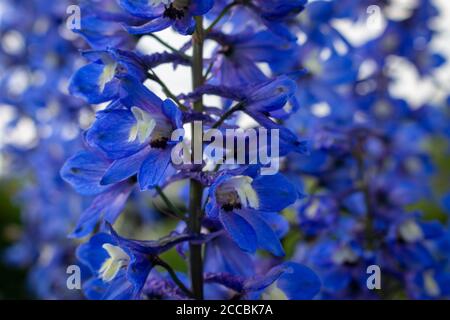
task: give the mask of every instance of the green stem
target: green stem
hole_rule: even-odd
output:
[[[158,265],[162,267],[168,272],[172,279],[179,288],[190,298],[195,298],[195,296],[184,284],[179,278],[176,273],[171,267],[168,263],[159,258],[154,262]]]
[[[191,60],[191,57],[177,49],[172,46],[163,40],[159,37],[154,34],[150,33],[148,35],[153,38],[158,42],[173,52],[179,55],[185,59],[189,61]]]
[[[193,49],[192,70],[193,90],[203,85],[203,48],[204,42],[203,17],[195,17],[196,23],[196,30],[193,36]],[[198,299],[203,299],[203,270],[202,249],[202,245],[190,243],[190,253],[189,257],[190,267],[190,273],[192,289],[194,296]],[[203,190],[201,183],[191,178],[190,187],[190,213],[188,227],[193,234],[200,234],[201,230],[202,209],[201,205]],[[198,112],[203,112],[203,101],[201,97],[199,100],[194,103],[194,110]],[[193,135],[192,144],[192,157],[194,157],[194,152],[197,148],[197,144],[202,144],[202,139],[195,139]],[[192,132],[194,132],[194,125],[192,122]]]
[[[204,78],[203,81],[206,82],[208,78],[208,77],[210,74],[214,65],[214,59],[211,59],[211,61],[207,69],[203,78]]]
[[[177,218],[182,219],[184,219],[184,215],[170,200],[166,195],[162,189],[158,186],[157,185],[156,190],[157,192],[161,198],[168,208],[170,210],[174,213],[175,213]]]
[[[241,110],[244,108],[244,104],[242,103],[238,103],[223,114],[220,118],[212,127],[212,129],[216,129],[222,125],[224,121],[226,121],[230,116],[236,112]]]

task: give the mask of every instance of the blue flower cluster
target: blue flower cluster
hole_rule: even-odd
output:
[[[23,234],[4,256],[12,264],[30,267],[29,283],[39,298],[136,299],[388,299],[396,298],[437,299],[450,297],[450,230],[446,213],[450,213],[449,182],[435,183],[439,158],[448,163],[450,130],[449,111],[450,90],[441,85],[435,75],[446,63],[445,55],[431,45],[440,34],[429,26],[440,13],[432,0],[421,0],[414,6],[403,9],[403,17],[390,16],[393,10],[386,1],[228,0],[78,0],[79,27],[69,31],[66,21],[70,1],[5,0],[0,28],[0,108],[12,113],[6,129],[12,131],[25,121],[35,136],[24,146],[8,140],[1,148],[13,178],[24,182],[17,200],[23,212]],[[278,144],[253,150],[250,142],[240,146],[248,154],[265,152],[280,161],[280,173],[265,175],[266,164],[249,161],[242,163],[215,163],[206,155],[196,161],[174,161],[182,146],[183,160],[194,160],[197,151],[209,150],[216,141],[203,139],[214,130],[222,132],[234,147],[223,152],[235,154],[240,145],[228,136],[231,129],[240,132],[245,128],[262,129]],[[434,96],[423,103],[395,93],[395,68],[397,61],[407,62],[421,80],[433,81]],[[360,43],[350,41],[341,23],[357,24],[365,19],[371,5],[385,24],[380,33]],[[178,94],[159,72],[167,68],[190,70],[191,91]],[[75,265],[79,270],[83,290],[73,290],[67,286],[67,267]],[[376,265],[381,272],[381,288],[369,288],[367,269]],[[143,44],[149,41],[165,49],[161,52],[148,52]],[[433,203],[437,215],[421,209],[420,203]],[[178,43],[163,38],[171,28]],[[173,132],[183,132],[183,137],[174,139]],[[201,123],[201,133],[196,133],[196,123]]]
[[[80,99],[72,97],[66,88],[71,76],[78,64],[82,63],[78,53],[78,48],[81,43],[72,36],[69,30],[61,27],[69,2],[62,1],[50,7],[46,1],[1,1],[0,90],[0,113],[5,126],[1,141],[1,154],[6,165],[2,177],[19,180],[21,189],[15,197],[21,209],[23,231],[20,237],[12,237],[17,242],[2,254],[2,258],[15,266],[28,267],[28,282],[34,294],[38,297],[49,299],[73,299],[83,297],[80,292],[67,290],[66,281],[67,276],[66,272],[67,266],[76,264],[77,261],[73,253],[77,245],[66,237],[87,202],[75,192],[60,177],[59,170],[69,156],[81,147],[82,143],[80,137],[82,119],[92,112],[90,106]],[[7,140],[8,136],[15,137]]]

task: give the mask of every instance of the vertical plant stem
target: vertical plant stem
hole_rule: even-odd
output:
[[[192,38],[193,44],[192,76],[193,86],[194,90],[203,84],[203,48],[204,40],[203,17],[196,17],[196,30]],[[191,243],[189,259],[190,265],[190,273],[193,295],[198,299],[203,299],[203,272],[202,249],[202,245]],[[202,205],[202,197],[203,189],[201,183],[193,179],[190,181],[190,205],[189,228],[192,233],[197,234],[201,233]],[[194,150],[197,150],[196,144],[202,144],[202,139],[198,139],[194,134],[194,124],[192,122],[192,156],[194,160]],[[202,112],[203,108],[203,102],[201,98],[193,104],[196,112]]]

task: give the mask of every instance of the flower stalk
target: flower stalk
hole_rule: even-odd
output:
[[[203,50],[204,40],[203,17],[196,17],[196,22],[197,26],[192,38],[193,44],[192,76],[193,86],[194,90],[203,85],[204,80],[203,75]],[[202,245],[198,244],[190,243],[189,267],[192,289],[194,295],[196,299],[203,299],[203,270]],[[202,200],[203,188],[200,182],[192,179],[190,183],[190,205],[188,226],[191,233],[198,234],[201,232],[202,207]],[[202,144],[202,139],[193,136],[192,141],[192,157],[194,157],[195,153],[198,148],[197,144]],[[194,110],[197,112],[203,112],[203,101],[201,97],[194,103]],[[194,124],[192,122],[192,133]]]

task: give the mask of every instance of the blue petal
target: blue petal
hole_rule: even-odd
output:
[[[119,0],[118,2],[120,6],[126,11],[135,16],[143,18],[152,19],[156,18],[162,14],[164,10],[164,6],[157,6],[157,7],[150,5],[149,0]]]
[[[250,96],[251,102],[247,109],[251,109],[253,111],[265,112],[269,112],[277,110],[283,108],[290,99],[295,93],[297,89],[297,85],[295,81],[286,76],[281,76],[263,84],[265,85],[260,85],[254,86]]]
[[[289,231],[289,223],[283,216],[278,213],[274,212],[259,212],[260,216],[271,228],[276,234],[278,238],[281,238],[285,236]]]
[[[134,254],[130,263],[127,269],[127,278],[134,286],[134,292],[140,292],[145,284],[145,282],[150,272],[153,267],[153,265],[150,261],[146,255]]]
[[[92,152],[82,151],[67,160],[60,172],[62,178],[66,181],[81,195],[95,195],[105,191],[107,187],[100,185],[100,181],[105,172],[110,164],[110,162]]]
[[[229,212],[220,211],[220,219],[225,229],[231,237],[238,245],[242,250],[252,253],[256,252],[257,246],[257,237],[252,227],[245,219],[238,215],[232,212],[228,213]]]
[[[92,278],[87,281],[83,284],[83,292],[86,297],[90,300],[132,300],[140,298],[140,291],[136,291],[135,288],[130,281],[127,280],[126,270],[122,269],[117,274],[113,281],[109,282],[105,282],[100,278]]]
[[[257,241],[259,246],[269,251],[277,256],[283,256],[284,252],[279,239],[272,228],[262,219],[259,216],[259,212],[252,210],[241,210],[235,214],[238,214],[244,218],[252,227],[257,237]]]
[[[122,88],[121,95],[121,100],[123,104],[129,108],[136,106],[143,109],[151,114],[158,113],[162,112],[163,101],[146,87],[141,83],[134,78],[129,76],[125,76],[121,78],[121,84]]]
[[[107,185],[119,182],[129,178],[137,174],[143,162],[148,156],[150,151],[150,147],[148,146],[137,153],[128,157],[124,158],[114,161],[105,174],[102,179],[100,183],[103,185]]]
[[[245,56],[240,56],[236,58],[230,57],[231,58],[222,59],[221,64],[216,68],[213,83],[222,84],[232,84],[235,86],[241,86],[256,82],[267,81],[267,78],[262,71],[258,67],[253,60]]]
[[[344,290],[347,288],[352,280],[352,276],[351,275],[348,271],[340,269],[333,269],[320,276],[322,277],[324,290],[326,290],[334,292],[338,292]]]
[[[195,1],[191,1],[191,3],[189,9],[190,13],[194,16],[198,16],[206,14],[209,10],[211,10],[214,4],[214,0],[199,0]]]
[[[127,272],[124,270],[120,270],[116,276],[113,281],[110,282],[105,291],[102,297],[102,300],[134,300],[139,298],[140,291],[136,291],[135,286],[128,280],[127,276]]]
[[[256,33],[252,32],[248,34],[248,38],[236,45],[238,50],[242,51],[246,56],[254,58],[254,61],[268,62],[272,63],[285,60],[292,56],[295,46],[291,43],[279,37],[268,31],[264,30]]]
[[[165,176],[168,167],[170,163],[171,155],[171,149],[170,148],[164,150],[158,149],[153,149],[149,152],[148,156],[144,161],[140,169],[138,176],[138,180],[142,191],[150,189],[155,187],[162,181]]]
[[[296,41],[296,36],[292,33],[290,31],[286,24],[278,22],[266,22],[265,24],[273,33],[290,41]]]
[[[75,229],[69,237],[76,238],[81,238],[91,233],[99,222],[108,222],[113,224],[123,209],[131,191],[134,186],[126,182],[114,186],[108,191],[97,196],[93,201],[89,208],[86,209],[81,216]]]
[[[187,15],[182,18],[183,19],[176,20],[174,24],[173,23],[173,28],[179,33],[182,35],[190,35],[195,31],[196,23],[192,16],[191,15]]]
[[[156,32],[161,31],[169,27],[174,23],[171,19],[163,17],[159,17],[143,25],[139,26],[124,26],[128,33],[137,35],[144,34],[152,33]]]
[[[166,99],[163,103],[163,111],[166,116],[170,119],[174,128],[181,128],[183,127],[182,118],[182,113],[181,111],[173,101],[169,99]]]
[[[97,119],[87,133],[86,138],[89,144],[101,150],[111,159],[120,159],[131,155],[139,151],[147,145],[145,143],[141,143],[137,140],[130,142],[129,140],[131,131],[136,122],[136,121],[132,113],[128,110],[123,110],[116,109],[112,110],[105,110],[97,113]]]
[[[295,263],[289,262],[284,264],[289,268],[278,280],[277,283],[277,287],[283,291],[290,300],[308,300],[313,298],[317,294],[318,294],[321,288],[321,282],[317,275],[309,268],[305,266]]]
[[[252,185],[258,196],[260,203],[259,210],[271,212],[276,211],[280,211],[292,204],[297,200],[297,192],[294,186],[285,178],[280,174],[269,176],[260,176],[254,180],[253,179]]]
[[[102,279],[93,277],[89,279],[84,283],[83,284],[83,294],[87,299],[92,300],[101,300],[108,285],[108,284],[103,281]]]
[[[205,262],[205,272],[225,272],[234,275],[239,275],[249,277],[254,274],[254,266],[250,255],[244,252],[228,237],[224,235],[221,235],[207,243],[205,255],[209,258]]]
[[[90,268],[90,269],[94,275],[98,272],[104,262],[110,256],[107,252],[103,247],[104,243],[109,243],[115,245],[116,242],[111,235],[104,233],[98,233],[92,237],[89,241],[85,243],[80,245],[77,249],[76,253],[77,259]]]
[[[262,276],[258,276],[248,279],[245,283],[245,289],[247,292],[256,291],[256,292],[261,291],[265,289],[271,285],[285,272],[288,267],[283,264],[275,266]]]
[[[96,63],[91,63],[79,69],[72,78],[69,86],[69,90],[72,95],[86,99],[90,104],[96,104],[112,100],[118,95],[119,89],[119,80],[114,79],[107,83],[103,89],[99,85],[101,76],[104,70],[105,66],[104,64]]]
[[[279,147],[279,152],[280,156],[284,156],[291,152],[296,152],[302,154],[306,154],[309,150],[307,141],[299,141],[298,136],[288,129],[274,122],[270,118],[263,114],[258,112],[253,112],[249,110],[244,111],[262,126],[270,130],[275,129],[279,129],[279,136],[280,140]]]
[[[123,45],[125,41],[129,41],[128,35],[116,21],[105,19],[94,13],[86,13],[81,20],[81,30],[74,30],[74,32],[80,34],[93,49],[103,50],[106,48],[117,47]]]

